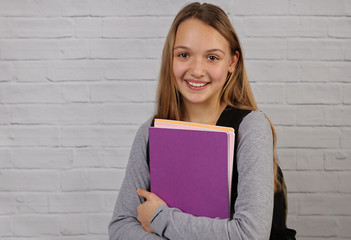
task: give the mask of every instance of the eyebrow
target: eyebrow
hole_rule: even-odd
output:
[[[225,55],[225,52],[223,50],[219,49],[210,49],[205,52],[213,52],[218,51]],[[173,48],[173,50],[182,49],[190,50],[191,49],[185,46],[177,46]]]

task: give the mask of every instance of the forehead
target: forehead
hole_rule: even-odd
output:
[[[190,48],[220,48],[224,50],[229,50],[229,43],[216,29],[200,20],[192,18],[185,21],[180,24],[176,33],[175,42],[175,46],[179,45],[183,45]]]

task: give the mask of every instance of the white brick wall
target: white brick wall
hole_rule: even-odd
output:
[[[188,1],[158,0],[0,0],[0,239],[20,240],[24,239],[53,240],[107,239],[107,227],[124,174],[131,143],[138,126],[153,113],[160,59],[164,39],[175,14]],[[329,239],[340,240],[351,239],[351,0],[214,0],[210,2],[221,5],[231,18],[243,45],[248,73],[258,104],[271,118],[278,132],[278,152],[289,190],[289,226],[298,229],[298,239],[306,240]]]

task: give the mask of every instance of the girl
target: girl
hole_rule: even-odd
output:
[[[148,128],[152,123],[152,118],[143,124],[138,131],[133,144],[125,178],[118,196],[112,220],[109,226],[110,239],[136,240],[141,239],[251,239],[275,239],[272,233],[276,227],[285,232],[285,205],[281,194],[274,200],[275,193],[282,193],[282,181],[274,150],[276,136],[272,125],[263,112],[258,110],[246,75],[241,47],[236,34],[227,16],[219,7],[209,4],[192,3],[183,8],[176,17],[170,29],[164,46],[159,81],[156,118],[179,120],[216,125],[235,125],[232,119],[239,116],[240,120],[235,128],[236,142],[234,163],[237,176],[233,177],[234,193],[231,219],[196,217],[174,208],[169,208],[166,203],[156,195],[150,192],[150,177],[148,163]],[[273,204],[281,204],[275,208],[273,218]]]

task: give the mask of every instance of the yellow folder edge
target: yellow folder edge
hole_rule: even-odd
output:
[[[181,125],[196,127],[205,128],[216,130],[232,132],[234,133],[234,129],[233,128],[220,126],[204,124],[200,124],[196,123],[188,122],[173,120],[159,119],[155,119],[155,122],[169,123],[170,124],[175,123]]]

